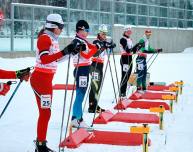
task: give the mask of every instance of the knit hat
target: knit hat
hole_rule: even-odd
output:
[[[47,17],[45,27],[48,28],[56,28],[63,29],[64,25],[64,23],[62,19],[61,15],[57,14],[49,14]]]
[[[76,24],[76,31],[88,29],[86,30],[89,30],[89,23],[88,25],[87,21],[83,20],[79,20]]]

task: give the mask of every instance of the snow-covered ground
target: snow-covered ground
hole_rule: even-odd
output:
[[[183,80],[185,83],[183,93],[179,98],[179,102],[174,104],[174,113],[166,112],[164,116],[164,130],[160,131],[157,125],[150,125],[151,131],[149,136],[152,141],[152,144],[149,148],[149,152],[191,152],[193,148],[193,109],[192,111],[193,104],[192,100],[193,96],[192,92],[193,92],[192,66],[193,62],[193,51],[187,51],[190,53],[168,54],[160,54],[155,61],[149,70],[151,74],[151,81],[161,81],[169,84],[177,80]],[[32,152],[34,148],[33,141],[36,137],[36,124],[38,115],[38,111],[35,100],[35,97],[30,86],[29,82],[23,82],[4,115],[0,120],[0,152]],[[50,121],[47,135],[48,145],[53,149],[58,150],[61,123],[62,111],[64,99],[64,91],[54,91],[51,120]],[[142,146],[131,147],[123,146],[102,145],[88,144],[84,144],[76,149],[65,149],[65,151],[83,152],[115,152],[119,151],[136,152],[142,152]],[[110,73],[108,69],[104,85],[99,103],[101,107],[116,112],[113,108],[115,106],[113,90]],[[35,65],[35,58],[28,58],[6,59],[0,58],[0,69],[15,70]],[[116,122],[105,125],[94,125],[95,128],[103,130],[124,131],[129,131],[129,127],[137,124],[115,123]],[[58,70],[53,83],[65,83],[67,66],[67,61],[59,64]],[[6,97],[0,97],[0,112],[2,111],[16,85],[12,85],[11,91],[7,95]],[[93,115],[87,112],[88,102],[87,100],[84,116],[85,121],[90,125]],[[70,90],[67,95],[67,104],[65,112],[65,125],[63,131],[63,136],[66,125],[67,115],[69,109],[69,105],[71,94]],[[120,56],[116,56],[116,63],[118,71],[119,81],[120,79],[120,67],[119,60]],[[148,112],[147,110],[133,109],[127,109],[126,112]],[[73,77],[72,75],[73,67],[71,63],[70,74],[70,83],[73,83]],[[111,57],[111,63],[113,66],[113,61]],[[116,74],[113,72],[114,78]],[[6,81],[5,79],[0,81]]]

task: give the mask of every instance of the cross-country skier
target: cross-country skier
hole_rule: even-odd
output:
[[[144,44],[143,42],[141,43],[137,43],[134,47],[133,44],[133,40],[131,39],[132,29],[130,25],[126,25],[124,28],[123,36],[120,40],[120,45],[121,57],[120,61],[122,73],[121,71],[121,75],[120,90],[119,97],[120,95],[120,100],[124,99],[126,97],[127,83],[131,74],[132,70],[132,65],[133,67],[132,60],[132,56],[137,50],[141,48]]]
[[[79,20],[76,25],[76,35],[74,40],[73,41],[73,42],[78,43],[83,43],[84,45],[82,48],[83,51],[73,57],[73,62],[75,67],[74,71],[74,75],[76,80],[76,97],[73,105],[73,109],[71,125],[72,127],[81,128],[88,127],[88,126],[83,120],[83,114],[82,103],[84,99],[86,91],[87,91],[89,78],[89,70],[91,63],[92,63],[91,58],[97,51],[97,50],[101,48],[100,44],[92,44],[88,43],[86,39],[89,33],[89,24],[84,20]]]
[[[145,30],[145,33],[142,39],[140,39],[139,43],[145,43],[145,46],[141,48],[138,52],[138,56],[136,60],[137,70],[137,90],[141,90],[145,91],[146,89],[146,83],[147,67],[146,59],[147,57],[147,53],[153,53],[162,52],[162,49],[155,49],[150,46],[149,41],[150,37],[152,33],[150,29],[146,29],[148,30]]]
[[[0,69],[0,79],[20,79],[21,81],[26,80],[24,81],[28,81],[30,74],[30,68],[28,68],[24,69],[15,71],[9,71]],[[5,96],[8,92],[10,89],[10,85],[12,84],[6,83],[0,83],[0,95],[1,95]]]
[[[46,142],[47,129],[51,114],[51,108],[53,92],[52,85],[52,81],[57,69],[57,61],[59,61],[63,59],[63,57],[71,54],[75,54],[79,52],[81,46],[72,43],[70,44],[62,50],[59,49],[59,47],[58,38],[62,31],[64,26],[64,23],[60,14],[49,14],[47,17],[45,27],[40,31],[37,42],[36,61],[35,69],[31,76],[30,82],[33,90],[35,94],[39,111],[39,116],[37,124],[37,133],[36,148],[35,152],[50,152],[54,151],[47,147]]]
[[[107,48],[111,48],[111,49],[115,47],[116,45],[113,43],[111,43],[107,42],[107,38],[106,37],[108,30],[106,25],[103,24],[99,26],[99,32],[97,36],[97,39],[93,41],[93,44],[97,44],[103,47],[100,49],[98,49],[97,53],[93,56],[92,61],[92,63],[90,67],[90,73],[92,77],[91,82],[91,89],[89,95],[89,106],[88,111],[89,113],[93,113],[97,112],[98,113],[106,111],[99,106],[98,105],[98,95],[101,85],[101,84],[103,77],[103,69],[104,59],[107,53]]]

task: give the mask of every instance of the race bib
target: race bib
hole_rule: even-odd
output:
[[[99,73],[97,72],[92,72],[92,79],[96,81],[99,81]]]
[[[51,108],[51,95],[49,94],[47,95],[41,95],[40,99],[41,97],[41,108],[43,109],[47,109]]]
[[[87,87],[87,77],[85,76],[79,76],[79,87]]]
[[[137,69],[139,70],[143,70],[144,69],[144,65],[139,63],[138,65],[137,63]]]
[[[129,65],[127,64],[123,64],[123,71],[126,72],[129,70]]]

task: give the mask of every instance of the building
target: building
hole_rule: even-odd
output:
[[[41,27],[44,23],[45,18],[49,13],[54,12],[61,14],[65,22],[65,28],[63,34],[67,36],[74,35],[75,31],[75,24],[77,20],[81,19],[85,19],[90,23],[91,27],[91,34],[96,35],[99,24],[107,24],[112,35],[112,27],[116,24],[124,24],[122,25],[130,24],[136,26],[147,26],[171,29],[175,28],[182,29],[193,28],[193,0],[12,0],[12,2],[19,3],[25,3],[43,5],[41,6],[47,5],[58,6],[64,8],[61,10],[37,8],[34,9],[34,14],[32,14],[32,8],[30,7],[14,6],[14,37],[20,37],[30,38],[33,28],[33,37],[36,38],[36,36]],[[11,7],[11,0],[0,0],[2,5],[1,7],[5,14],[5,18],[4,24],[0,32],[1,33],[0,38],[9,38],[11,35],[11,28],[12,22],[10,13]],[[32,26],[32,18],[34,15],[34,22]]]

